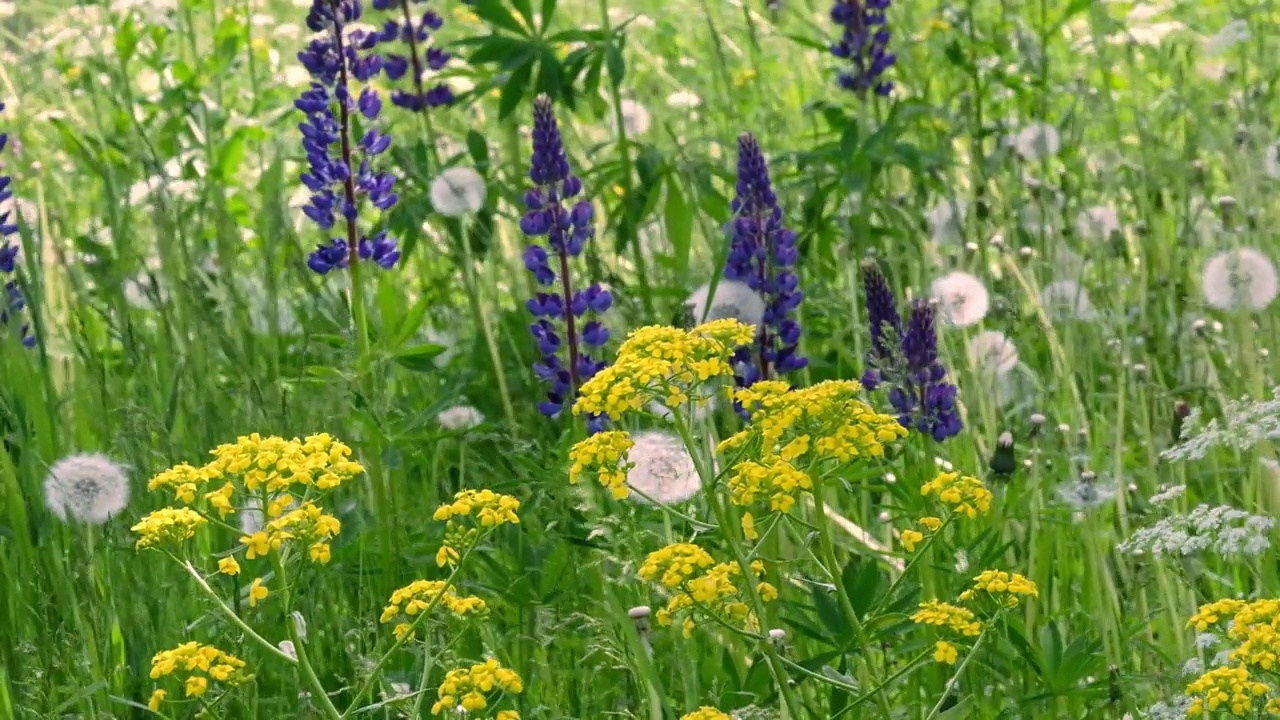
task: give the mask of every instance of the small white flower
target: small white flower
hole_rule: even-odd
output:
[[[716,286],[714,295],[709,298],[710,284],[704,285],[693,292],[686,301],[691,308],[694,323],[699,324],[705,321],[733,318],[743,323],[757,326],[762,323],[765,311],[765,300],[745,283],[738,281],[722,279]]]
[[[686,90],[680,90],[670,93],[666,100],[669,107],[680,109],[693,109],[699,107],[702,102],[701,97],[696,93]]]
[[[289,87],[300,87],[308,85],[311,80],[311,75],[302,65],[290,64],[281,69],[285,84]]]
[[[453,332],[445,330],[438,330],[428,326],[422,333],[423,338],[427,344],[436,345],[443,347],[443,351],[434,357],[433,361],[437,368],[446,367],[458,353],[457,344],[458,338]]]
[[[1230,22],[1213,35],[1207,37],[1202,40],[1201,48],[1204,55],[1208,57],[1216,57],[1222,55],[1233,47],[1248,40],[1251,36],[1247,21],[1241,20],[1236,20]]]
[[[1097,313],[1090,300],[1088,291],[1077,282],[1072,280],[1057,280],[1046,285],[1041,291],[1040,299],[1046,313],[1054,320],[1079,320],[1090,321],[1097,319]]]
[[[967,553],[964,549],[958,549],[955,553],[954,569],[956,574],[963,575],[967,573],[970,567],[970,562]]]
[[[1107,240],[1112,234],[1120,231],[1120,224],[1117,212],[1113,207],[1100,205],[1087,208],[1078,214],[1075,221],[1075,227],[1078,237],[1087,240]]]
[[[441,412],[437,417],[438,422],[443,428],[454,431],[471,429],[483,423],[485,419],[482,413],[475,407],[468,405],[462,405],[449,408]]]
[[[931,238],[940,244],[944,244],[957,242],[963,237],[963,226],[967,213],[968,203],[963,200],[950,201],[944,199],[935,204],[927,213],[927,220],[929,224]]]
[[[1197,634],[1195,641],[1196,647],[1200,649],[1211,649],[1219,643],[1219,637],[1214,633],[1206,632]]]
[[[435,210],[446,217],[460,217],[478,212],[484,206],[487,194],[486,184],[482,176],[471,167],[455,167],[446,170],[434,179],[430,188],[430,197]]]
[[[1185,494],[1186,489],[1186,485],[1175,485],[1167,487],[1163,487],[1154,495],[1149,498],[1149,502],[1153,505],[1163,505]]]
[[[629,99],[622,99],[621,104],[621,112],[626,135],[630,138],[638,137],[647,133],[651,125],[651,117],[649,111],[639,103]]]
[[[1205,264],[1202,276],[1202,290],[1208,303],[1214,307],[1222,309],[1245,308],[1253,310],[1261,310],[1267,307],[1280,291],[1280,283],[1275,266],[1265,254],[1253,248],[1239,248],[1234,250],[1217,254]]]
[[[1018,364],[1018,351],[1013,342],[1001,332],[988,330],[976,334],[968,343],[969,357],[975,368],[982,372],[994,375],[1002,375],[1012,370]]]
[[[1057,154],[1061,148],[1061,140],[1059,132],[1054,126],[1044,123],[1034,123],[1021,129],[1015,139],[1014,144],[1019,154],[1026,160],[1039,160]]]
[[[981,321],[987,313],[990,305],[989,293],[981,281],[973,275],[960,271],[954,271],[933,281],[930,292],[931,296],[939,301],[944,318],[954,327],[968,327]]]
[[[293,643],[288,640],[283,640],[278,645],[279,650],[285,655],[296,661],[297,657],[296,649]]]
[[[65,521],[74,520],[92,524],[102,524],[125,508],[129,499],[130,490],[126,468],[101,453],[77,453],[65,457],[51,466],[44,481],[45,504],[55,516]]]
[[[701,481],[692,459],[680,438],[672,434],[658,431],[646,431],[632,434],[634,445],[628,453],[629,460],[635,465],[628,471],[627,482],[629,486],[662,504],[670,504],[684,502],[697,494],[701,486]],[[638,502],[647,503],[649,499],[635,495]]]
[[[1111,501],[1116,494],[1113,488],[1101,486],[1095,482],[1078,479],[1061,484],[1057,487],[1056,492],[1060,500],[1069,506],[1075,511],[1082,511],[1086,512],[1102,506]]]

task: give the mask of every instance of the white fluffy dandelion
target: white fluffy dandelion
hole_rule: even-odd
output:
[[[1112,500],[1116,493],[1113,488],[1099,485],[1095,482],[1082,479],[1078,479],[1061,484],[1057,487],[1056,493],[1061,501],[1077,512],[1086,512],[1099,508]]]
[[[955,271],[934,280],[931,286],[930,295],[938,300],[943,314],[948,323],[956,327],[967,327],[980,322],[988,312],[990,304],[989,293],[981,281],[974,275],[960,271]]]
[[[1280,179],[1280,142],[1275,142],[1264,149],[1263,168],[1265,173],[1269,178],[1276,179]]]
[[[44,481],[45,502],[52,513],[63,520],[75,520],[92,524],[102,524],[125,508],[128,502],[130,489],[126,468],[101,453],[76,453],[63,458],[52,465]]]
[[[970,360],[979,371],[999,376],[1009,372],[1018,364],[1018,351],[1012,340],[999,331],[988,330],[977,334],[967,343]]]
[[[686,301],[686,305],[690,306],[695,323],[720,319],[735,319],[745,324],[758,325],[763,321],[765,310],[765,300],[744,282],[722,279],[716,286],[714,295],[710,295],[710,284],[704,285],[693,292]]]
[[[1245,308],[1253,310],[1262,310],[1274,300],[1280,288],[1280,283],[1275,266],[1267,255],[1253,248],[1240,248],[1217,254],[1208,260],[1204,267],[1202,275],[1202,290],[1209,305],[1222,309]]]
[[[1119,232],[1121,228],[1117,211],[1110,206],[1100,205],[1087,208],[1078,213],[1075,222],[1075,229],[1078,236],[1086,240],[1105,240],[1110,238],[1113,233]]]
[[[963,236],[963,226],[967,213],[967,202],[960,200],[942,200],[929,209],[926,216],[929,225],[931,238],[938,243],[943,244],[959,242]]]
[[[1051,282],[1041,289],[1040,299],[1044,309],[1051,319],[1059,321],[1068,320],[1076,320],[1091,321],[1097,319],[1097,313],[1091,302],[1088,291],[1075,281],[1063,279]]]
[[[637,102],[629,99],[622,99],[621,104],[621,111],[624,128],[628,137],[638,137],[648,132],[652,124],[650,113],[644,106]]]
[[[696,93],[686,90],[678,90],[668,95],[666,99],[668,106],[677,109],[684,109],[688,110],[696,108],[700,106],[702,102],[701,97]]]
[[[467,430],[482,424],[485,420],[483,414],[475,407],[468,405],[459,405],[447,409],[438,414],[437,420],[444,429],[455,431]]]
[[[1033,123],[1020,130],[1014,140],[1015,149],[1025,160],[1039,160],[1057,154],[1061,148],[1061,140],[1059,132],[1054,126],[1044,123]]]
[[[484,206],[487,194],[485,179],[476,171],[469,167],[454,167],[444,171],[434,179],[430,187],[430,197],[435,210],[446,217],[459,217],[476,213]]]
[[[682,441],[675,435],[658,431],[646,431],[633,434],[632,438],[634,445],[629,452],[629,460],[636,464],[628,471],[627,482],[629,486],[662,504],[680,503],[691,498],[700,490],[701,482],[692,459]],[[649,501],[637,495],[637,500],[643,502]]]

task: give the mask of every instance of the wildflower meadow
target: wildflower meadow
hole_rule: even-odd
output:
[[[1280,336],[1280,125],[1280,8],[1257,0],[50,0],[0,1],[0,719],[249,718],[512,720],[1148,719],[1280,717],[1279,386],[1272,346]]]

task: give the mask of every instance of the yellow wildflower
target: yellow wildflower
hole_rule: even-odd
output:
[[[163,508],[147,515],[130,529],[140,535],[135,547],[140,549],[156,547],[167,541],[179,542],[193,537],[198,529],[207,523],[206,519],[198,513],[188,508]]]
[[[239,685],[249,681],[253,676],[245,671],[245,662],[212,646],[188,641],[172,649],[159,652],[153,657],[150,675],[151,679],[159,679],[174,675],[184,678],[185,697],[202,697],[211,689],[211,680],[229,687]],[[156,689],[149,697],[148,706],[154,713],[169,694],[163,689]]]
[[[921,493],[925,496],[936,495],[940,501],[953,507],[954,511],[971,519],[988,512],[993,496],[980,480],[969,476],[962,476],[956,472],[942,472],[921,487]]]
[[[1194,626],[1198,632],[1204,632],[1224,618],[1233,617],[1237,611],[1245,605],[1244,601],[1233,599],[1224,599],[1202,605],[1188,622],[1188,626]]]
[[[309,559],[316,563],[327,564],[331,559],[331,549],[329,544],[325,542],[317,542],[309,546],[308,553]]]
[[[737,505],[750,505],[755,503],[758,495],[768,494],[771,511],[788,512],[794,507],[796,495],[801,491],[812,491],[812,481],[808,474],[796,468],[789,462],[776,455],[762,462],[750,460],[739,463],[733,467],[734,474],[726,481],[730,492],[730,501]]]
[[[436,562],[438,567],[443,567],[447,564],[452,565],[456,564],[460,558],[459,552],[453,548],[447,545],[442,545],[439,549],[436,555]]]
[[[960,596],[962,600],[968,600],[973,598],[976,591],[985,591],[993,595],[1006,594],[1005,602],[1010,608],[1019,604],[1019,596],[1038,597],[1038,589],[1035,583],[1019,574],[995,570],[986,570],[979,574],[975,579],[973,588],[964,592]]]
[[[487,489],[477,491],[468,489],[456,493],[453,502],[439,505],[432,518],[437,521],[449,521],[460,516],[474,516],[481,527],[490,528],[507,523],[519,524],[517,513],[520,507],[520,501],[512,496],[500,494]]]
[[[919,524],[925,527],[931,532],[935,532],[943,525],[942,520],[936,517],[929,516],[923,517],[918,520]]]
[[[974,637],[981,633],[981,625],[976,620],[973,611],[934,599],[921,603],[917,612],[911,616],[911,620],[917,624],[946,628],[965,636]]]
[[[1266,695],[1271,689],[1265,682],[1253,680],[1247,668],[1243,667],[1221,666],[1209,670],[1186,686],[1186,694],[1194,699],[1187,712],[1191,715],[1198,715],[1206,712],[1217,712],[1222,705],[1234,715],[1243,716],[1251,713],[1254,705],[1254,699]]]
[[[160,489],[168,489],[174,492],[175,498],[187,504],[194,503],[196,492],[212,478],[211,473],[204,468],[196,468],[184,462],[159,473],[149,481],[147,487],[150,492]]]
[[[707,706],[703,706],[692,712],[683,715],[680,720],[733,720],[732,716],[715,708]]]
[[[256,606],[260,601],[265,599],[269,593],[268,588],[264,585],[261,577],[254,579],[249,590],[249,602],[251,607]]]
[[[225,518],[235,510],[231,500],[234,489],[234,485],[229,482],[223,485],[220,489],[206,493],[204,497],[210,504],[210,506],[217,510],[221,518]]]
[[[432,707],[432,714],[436,715],[450,711],[459,705],[472,712],[486,708],[496,693],[507,693],[518,694],[523,692],[523,681],[515,671],[504,667],[494,658],[490,658],[483,663],[448,671],[437,691],[438,699]],[[513,711],[500,711],[498,715],[499,720],[519,720],[519,715]]]
[[[605,431],[591,436],[575,444],[570,452],[571,467],[569,473],[569,483],[576,484],[583,473],[590,471],[595,473],[601,486],[609,489],[615,499],[624,499],[631,493],[626,483],[628,470],[634,465],[628,461],[628,452],[635,445],[627,433],[620,431]]]
[[[724,619],[737,622],[752,630],[758,629],[758,621],[743,600],[738,584],[741,569],[737,563],[716,563],[706,551],[691,543],[676,543],[651,553],[642,564],[638,574],[645,581],[661,583],[664,587],[674,591],[665,607],[655,614],[659,625],[670,625],[678,616],[683,616],[682,626],[685,637],[690,636],[697,623],[693,616],[697,613],[712,613]],[[776,588],[767,582],[758,582],[755,589],[762,599],[768,601],[776,599],[778,594]],[[758,577],[763,576],[765,569],[763,561],[756,560],[751,565],[751,572]]]
[[[207,692],[209,683],[208,678],[197,675],[193,675],[187,678],[185,685],[185,697],[201,697]]]
[[[648,555],[638,572],[641,579],[649,582],[660,581],[662,585],[670,589],[678,588],[687,580],[715,563],[714,559],[703,549],[691,543],[677,543],[665,547]]]
[[[394,591],[380,618],[380,622],[385,624],[402,617],[406,617],[411,620],[432,608],[441,606],[456,617],[483,616],[487,614],[488,608],[484,600],[475,596],[459,596],[451,587],[446,590],[444,581],[417,580]],[[404,622],[396,626],[395,632],[399,640],[412,632],[411,624]]]
[[[741,519],[741,526],[744,536],[748,540],[755,540],[759,538],[759,534],[755,527],[754,518],[750,512],[745,512]]]
[[[953,665],[958,661],[958,649],[952,642],[939,640],[935,646],[935,651],[933,655],[935,661],[946,664]]]
[[[162,689],[156,689],[151,695],[147,704],[148,708],[153,712],[157,712],[167,696],[167,692]]]
[[[218,571],[223,574],[234,576],[239,574],[241,567],[234,556],[227,556],[218,561]]]
[[[914,530],[904,530],[901,534],[901,541],[908,554],[915,551],[916,544],[923,540],[924,535],[918,531]]]

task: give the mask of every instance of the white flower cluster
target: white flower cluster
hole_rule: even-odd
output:
[[[1263,441],[1280,439],[1280,386],[1273,389],[1272,399],[1255,401],[1246,397],[1225,403],[1222,413],[1222,417],[1203,422],[1202,410],[1194,407],[1184,423],[1181,443],[1164,451],[1161,456],[1169,461],[1202,460],[1212,449],[1220,447],[1240,451],[1246,450]]]
[[[1231,557],[1241,555],[1257,556],[1269,548],[1270,541],[1268,536],[1275,523],[1272,518],[1254,515],[1230,506],[1211,507],[1201,503],[1188,513],[1170,516],[1149,527],[1139,529],[1116,548],[1122,552],[1135,555],[1166,555],[1179,557],[1192,555],[1204,551],[1224,557]]]
[[[1162,505],[1168,503],[1185,494],[1186,489],[1186,485],[1174,485],[1166,487],[1162,486],[1159,492],[1149,498],[1149,502],[1153,505]]]
[[[1192,698],[1184,696],[1175,696],[1167,701],[1158,702],[1151,706],[1142,714],[1146,720],[1183,720],[1187,717],[1187,710],[1190,706]]]

